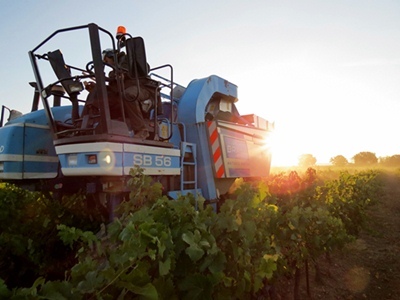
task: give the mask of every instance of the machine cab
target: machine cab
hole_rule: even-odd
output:
[[[161,114],[162,108],[160,92],[164,88],[169,89],[172,98],[172,80],[153,80],[149,74],[149,66],[147,62],[144,42],[141,37],[133,37],[126,33],[119,35],[115,41],[111,33],[99,27],[95,24],[88,25],[58,30],[35,48],[29,52],[36,80],[37,94],[41,96],[42,102],[52,131],[55,144],[70,143],[72,139],[77,141],[81,140],[94,141],[98,140],[117,139],[123,141],[127,139],[131,142],[145,143],[165,142],[172,130],[167,130],[168,134],[160,135],[160,127],[157,117],[149,118]],[[88,30],[91,59],[85,66],[72,65],[59,49],[51,51],[41,50],[58,35],[73,31]],[[56,120],[49,102],[50,97],[66,99],[70,101],[70,120]],[[150,133],[148,137],[139,139],[135,134],[129,114],[132,106],[143,116],[146,129]],[[56,76],[56,80],[45,83],[43,74],[39,66],[39,61],[47,61]],[[115,54],[113,64],[105,63],[102,54],[104,41],[100,40],[100,36],[106,36],[107,43]],[[127,85],[136,86],[137,97],[127,94]],[[89,81],[95,87],[88,92],[83,85]],[[147,99],[140,99],[143,90],[149,91]],[[39,101],[33,104],[32,111],[37,110]],[[60,101],[54,101],[53,106],[60,106]],[[111,72],[113,84],[111,89],[110,76]],[[166,65],[155,69],[170,67]]]

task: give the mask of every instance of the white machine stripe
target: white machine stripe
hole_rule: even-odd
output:
[[[95,175],[102,176],[108,175],[111,176],[122,176],[123,174],[123,168],[121,167],[114,167],[110,169],[100,168],[83,168],[75,167],[73,168],[62,168],[62,173],[66,176],[97,176]]]
[[[0,154],[0,161],[23,161],[23,155],[9,154]]]
[[[51,128],[47,125],[43,125],[32,123],[15,123],[11,124],[7,124],[4,126],[8,126],[23,127],[39,128],[42,129],[49,129]]]
[[[149,154],[163,155],[180,156],[180,149],[163,148],[151,146],[135,145],[130,144],[112,143],[102,142],[104,143],[92,143],[74,144],[68,145],[56,146],[56,150],[57,154],[77,153],[88,152],[100,152],[106,149],[116,152],[126,152],[124,153],[133,152]]]
[[[14,173],[9,172],[5,173],[0,173],[0,179],[22,179],[22,173]]]
[[[102,176],[106,175],[113,176],[122,176],[123,169],[126,172],[123,174],[129,174],[129,170],[134,167],[124,167],[126,168],[118,167],[114,167],[110,170],[106,170],[101,168],[83,168],[76,167],[72,168],[62,168],[62,173],[66,176],[97,176],[95,175]],[[144,168],[144,175],[180,175],[180,168]]]
[[[57,163],[59,160],[57,156],[48,156],[40,155],[42,156],[36,155],[24,155],[24,160],[30,162],[32,161],[37,162],[52,162]]]
[[[57,176],[57,172],[51,173],[30,173],[26,172],[24,173],[23,174],[23,178],[26,179],[35,179],[46,178],[50,179],[51,178],[55,178]]]
[[[88,143],[76,144],[66,145],[56,146],[56,153],[59,154],[77,153],[96,152],[100,152],[106,150],[110,150],[114,152],[122,152],[123,148],[122,144],[118,143],[112,143],[103,142],[99,143]]]
[[[142,153],[149,154],[163,155],[180,156],[180,150],[178,149],[164,148],[156,147],[152,147],[140,145],[124,144],[124,149],[125,153],[130,152]]]
[[[46,179],[55,178],[57,175],[57,173],[26,173],[28,172],[21,174],[23,173],[11,173],[7,172],[9,173],[0,173],[0,179],[40,179],[44,178]],[[22,176],[23,174],[23,178]]]
[[[52,162],[56,163],[59,161],[57,156],[35,155],[26,155],[6,154],[0,154],[0,161],[4,161],[3,162],[7,161],[22,162],[20,161],[33,162]]]

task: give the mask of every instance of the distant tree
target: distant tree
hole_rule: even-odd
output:
[[[384,157],[379,157],[378,160],[379,164],[383,165],[384,166],[389,166],[390,162],[390,158],[391,158],[390,156],[386,156]]]
[[[330,160],[330,163],[334,166],[341,167],[345,166],[349,164],[348,160],[342,155],[338,155],[334,157],[333,156]]]
[[[361,152],[353,156],[353,160],[355,165],[360,166],[367,166],[377,164],[378,160],[375,153],[369,152]]]
[[[400,155],[397,154],[397,155],[382,157],[379,158],[379,163],[384,166],[389,167],[399,167],[400,165]]]
[[[317,159],[311,154],[302,154],[299,158],[299,166],[302,167],[310,167],[315,165],[317,161]]]

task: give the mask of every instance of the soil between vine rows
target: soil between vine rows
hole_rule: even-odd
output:
[[[310,266],[310,291],[311,297],[307,295],[305,275],[303,271],[300,294],[300,299],[318,299],[331,300],[335,299],[356,300],[360,299],[383,300],[392,300],[400,299],[400,175],[388,172],[384,174],[384,196],[375,204],[368,209],[369,222],[367,229],[362,231],[358,239],[341,250],[332,254],[329,262],[325,257],[318,260],[318,264],[322,272],[322,277],[315,278],[315,269]],[[294,281],[284,279],[276,288],[276,299],[293,299],[293,287]]]

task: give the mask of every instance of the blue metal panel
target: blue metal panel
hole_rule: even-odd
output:
[[[23,163],[24,169],[24,175],[23,173],[24,178],[53,178],[57,176],[58,166],[58,160],[57,162],[35,161],[24,160],[24,165]]]
[[[105,176],[109,175],[114,176],[119,176],[128,175],[131,168],[136,165],[144,169],[144,174],[151,175],[178,175],[180,172],[180,166],[179,162],[180,156],[180,150],[176,149],[164,148],[132,144],[115,143],[105,142],[99,142],[97,143],[90,143],[76,144],[57,146],[57,152],[59,156],[63,174],[66,176]],[[96,163],[89,164],[88,159],[90,155],[96,155],[97,159]]]
[[[48,127],[48,120],[45,114],[44,110],[36,110],[38,111],[31,112],[21,116],[6,123],[5,126],[13,124],[24,123],[28,123],[40,125],[47,125]],[[52,108],[53,113],[56,121],[66,122],[70,121],[71,117],[71,113],[72,107],[70,106],[58,106],[60,107],[56,107]],[[80,110],[84,109],[81,105]]]
[[[237,98],[237,86],[231,83],[226,80],[214,75],[213,75],[206,78],[194,80],[190,83],[182,97],[179,101],[178,114],[178,121],[186,124],[190,124],[204,122],[205,112],[206,107],[214,93],[220,93],[232,98],[235,102]]]
[[[23,155],[23,144],[24,128],[23,124],[12,126],[6,126],[1,128],[0,143],[0,154],[8,154]]]
[[[24,155],[51,155],[55,157],[56,155],[51,134],[49,128],[42,128],[34,127],[29,124],[25,124],[24,149]]]
[[[109,152],[101,151],[87,151],[78,153],[74,152],[69,153],[59,154],[60,164],[61,162],[62,171],[65,176],[105,176],[109,175],[116,176],[123,176],[123,152],[107,151]],[[89,163],[89,155],[96,155],[97,161],[96,163]],[[76,164],[71,164],[69,160],[70,156],[74,156],[74,161],[76,158]]]
[[[14,125],[12,126],[5,126],[0,129],[0,161],[3,165],[3,172],[0,173],[0,178],[13,178],[22,179],[23,167],[23,147],[24,125]]]
[[[202,193],[201,189],[185,189],[187,190],[177,191],[168,191],[168,197],[169,195],[172,199],[177,200],[180,196],[184,196],[190,194],[194,195],[196,198],[199,197],[204,197]]]
[[[5,161],[3,164],[3,172],[0,173],[0,178],[7,179],[22,179],[22,173],[23,165],[22,161]]]
[[[220,93],[226,97],[230,97],[234,103],[237,99],[237,86],[218,76],[213,75],[206,78],[194,80],[190,83],[179,101],[178,108],[178,122],[185,123],[186,133],[186,141],[197,145],[198,171],[198,184],[203,193],[204,197],[209,200],[219,198],[216,181],[214,177],[213,162],[211,159],[208,134],[205,122],[205,116],[206,108],[210,100],[215,93]]]
[[[58,172],[58,158],[55,151],[50,130],[47,126],[34,124],[30,123],[31,124],[25,124],[24,147],[24,178],[40,178],[41,176],[44,178],[53,178],[57,176]]]
[[[51,138],[50,132],[47,126],[33,123],[29,124],[23,123],[12,123],[0,129],[0,160],[3,164],[3,171],[0,175],[0,178],[10,179],[37,178],[53,178],[57,176],[58,166],[58,159],[55,153]]]
[[[149,175],[176,175],[180,174],[181,169],[180,164],[180,149],[161,148],[157,147],[140,145],[128,144],[124,144],[124,155],[123,159],[124,163],[125,174],[129,174],[129,170],[137,166],[144,170],[144,174]]]

